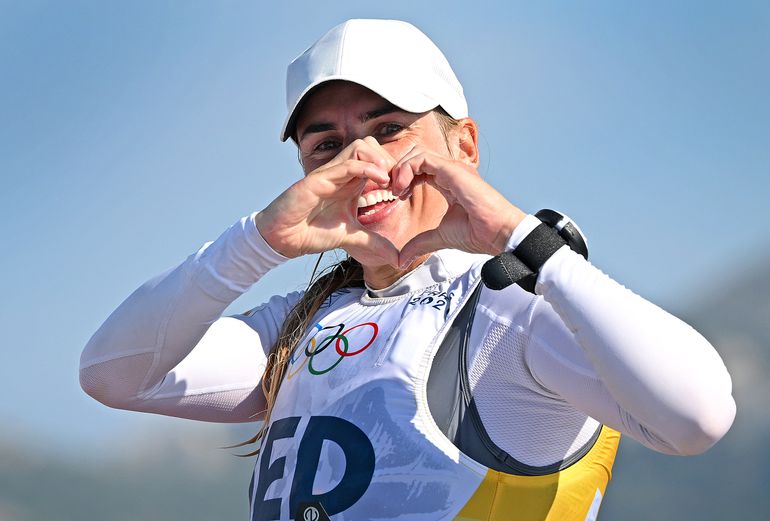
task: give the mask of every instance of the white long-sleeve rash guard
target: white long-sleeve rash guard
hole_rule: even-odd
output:
[[[697,454],[709,448],[728,431],[735,414],[729,373],[713,347],[691,327],[617,283],[565,246],[542,266],[534,296],[515,286],[499,292],[484,290],[478,304],[468,356],[469,378],[480,416],[493,442],[517,459],[529,465],[547,465],[569,456],[587,442],[601,422],[656,450],[673,454]],[[95,333],[81,355],[80,382],[86,393],[109,406],[207,421],[240,422],[257,420],[265,405],[259,384],[268,353],[286,316],[301,294],[277,295],[245,317],[220,317],[227,306],[272,268],[287,260],[272,250],[257,231],[252,214],[232,226],[216,241],[205,245],[176,268],[146,283],[125,300]],[[362,297],[369,300],[421,292],[439,280],[446,280],[479,265],[486,257],[444,249],[386,290],[366,292]],[[529,215],[512,235],[508,246],[513,249],[540,221]]]

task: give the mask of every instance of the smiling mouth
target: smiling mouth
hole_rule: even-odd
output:
[[[391,191],[382,189],[380,190],[373,190],[364,195],[359,196],[357,204],[358,214],[360,216],[365,216],[372,215],[389,206],[399,199]]]
[[[393,194],[390,190],[384,189],[380,189],[367,192],[359,197],[357,203],[357,217],[359,222],[363,225],[375,225],[381,221],[385,220],[408,196],[399,197]]]

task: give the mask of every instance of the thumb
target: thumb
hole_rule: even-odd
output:
[[[446,242],[437,228],[420,233],[414,237],[404,245],[399,254],[399,267],[403,268],[409,265],[415,259],[425,254],[434,252],[447,246]]]
[[[398,266],[399,256],[399,251],[389,240],[374,232],[361,228],[347,235],[345,243],[340,246],[362,264],[381,265],[385,264],[394,266]]]

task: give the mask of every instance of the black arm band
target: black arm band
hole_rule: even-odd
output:
[[[558,249],[567,244],[565,240],[558,235],[557,231],[544,223],[541,223],[531,232],[524,238],[512,253],[519,259],[533,272],[538,272],[542,266]]]
[[[565,240],[572,250],[578,253],[588,260],[588,249],[585,239],[576,224],[567,217],[560,213],[549,209],[544,209],[537,212],[535,215],[539,220],[556,230],[560,236]]]
[[[577,227],[568,218],[557,212],[550,210],[541,210],[536,215],[542,222],[523,239],[514,251],[502,253],[486,262],[482,268],[481,277],[484,284],[491,289],[500,290],[514,283],[526,290],[533,293],[539,271],[545,262],[558,250],[566,244],[572,249],[587,259],[588,254],[585,240]]]
[[[518,283],[528,291],[534,292],[534,287],[536,280],[536,274],[511,252],[504,252],[504,253],[492,258],[483,265],[481,272],[481,277],[484,285],[493,290],[501,290],[509,286],[514,283]]]

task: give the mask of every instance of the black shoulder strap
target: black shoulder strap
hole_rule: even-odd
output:
[[[436,423],[443,433],[460,449],[457,440],[460,429],[459,425],[465,417],[467,406],[465,402],[460,375],[459,358],[462,346],[467,344],[467,337],[470,333],[476,306],[480,292],[481,285],[479,285],[462,308],[450,326],[446,335],[436,353],[431,367],[427,383],[427,396],[429,409]]]
[[[492,469],[509,474],[522,475],[545,475],[566,468],[580,459],[591,449],[599,435],[601,426],[585,446],[569,458],[547,466],[537,467],[524,464],[511,456],[492,441],[484,427],[470,391],[467,363],[467,349],[476,308],[483,285],[479,284],[451,325],[434,358],[427,382],[427,395],[429,409],[437,425],[452,443],[465,454],[480,463]]]

